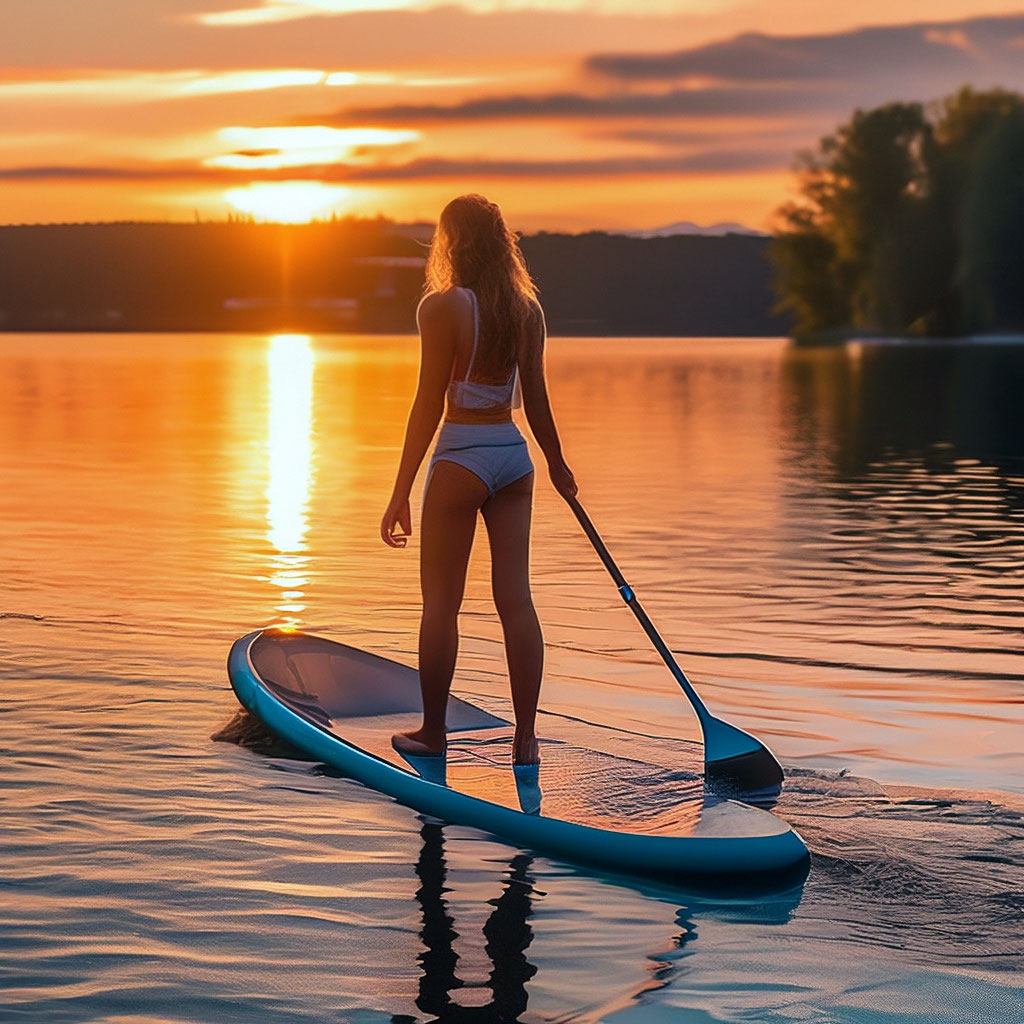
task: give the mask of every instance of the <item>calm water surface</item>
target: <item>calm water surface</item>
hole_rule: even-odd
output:
[[[553,404],[582,498],[641,599],[712,707],[770,742],[790,774],[779,813],[801,830],[815,857],[801,890],[731,900],[582,871],[465,829],[435,823],[284,751],[258,752],[209,740],[236,710],[222,665],[232,639],[261,624],[290,623],[413,663],[418,610],[417,549],[388,550],[376,532],[393,480],[417,368],[416,339],[401,337],[0,335],[0,466],[3,812],[0,1020],[37,1022],[357,1021],[872,1022],[1019,1022],[1024,944],[1024,347],[868,345],[799,353],[774,340],[552,339],[548,358]],[[693,761],[693,717],[567,510],[543,479],[537,482],[533,576],[549,652],[542,729],[672,770]],[[482,534],[470,568],[456,689],[501,704],[507,686]]]

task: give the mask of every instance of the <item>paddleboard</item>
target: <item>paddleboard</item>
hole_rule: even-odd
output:
[[[544,736],[539,772],[511,770],[512,722],[453,695],[448,705],[449,748],[447,758],[413,768],[390,747],[391,734],[419,727],[421,704],[418,674],[412,667],[344,644],[302,632],[271,630],[252,631],[235,642],[228,657],[229,680],[241,704],[281,738],[306,754],[424,814],[480,829],[538,852],[623,873],[692,878],[761,875],[807,870],[808,852],[802,840],[788,824],[767,811],[705,794],[699,778],[668,785],[651,784],[665,769]]]

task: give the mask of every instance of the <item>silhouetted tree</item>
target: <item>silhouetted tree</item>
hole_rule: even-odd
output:
[[[920,334],[947,334],[988,328],[1019,319],[1020,281],[1018,251],[1024,239],[1018,207],[1022,203],[1020,123],[1024,123],[1024,97],[999,89],[981,93],[967,87],[926,109],[919,103],[891,103],[868,111],[856,110],[850,121],[820,141],[818,148],[797,157],[800,199],[778,209],[779,225],[768,251],[774,269],[778,311],[791,311],[797,338],[815,338],[836,330]]]
[[[961,250],[955,278],[962,297],[962,318],[969,329],[982,329],[989,324],[1018,329],[1024,328],[1024,109],[1023,105],[997,121],[985,135],[974,153],[964,199],[960,224]]]
[[[964,294],[963,246],[972,182],[977,159],[987,140],[1007,118],[1017,117],[1024,108],[1024,96],[1001,89],[980,92],[966,87],[934,104],[936,146],[931,153],[929,166],[931,247],[930,258],[934,278],[935,298],[931,333],[947,334],[977,330],[994,325],[999,321],[980,319],[966,307],[974,302]]]

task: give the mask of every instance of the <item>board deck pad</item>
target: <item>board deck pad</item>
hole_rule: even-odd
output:
[[[696,824],[703,803],[702,780],[670,781],[662,768],[555,740],[547,740],[542,744],[539,777],[542,815],[608,829],[648,834],[688,834]],[[511,764],[512,726],[498,728],[456,731],[450,735],[447,762],[447,785],[454,790],[515,809],[521,808]],[[386,720],[344,719],[334,724],[334,731],[359,747],[406,770],[409,766],[389,745],[393,732],[415,729],[420,723],[417,714],[406,716],[388,716]]]
[[[773,816],[727,801],[706,800],[701,777],[543,736],[539,777],[542,816],[597,828],[640,835],[688,836],[698,834],[730,835],[771,834],[788,828]],[[356,648],[306,634],[267,631],[252,644],[249,657],[260,678],[281,703],[340,740],[413,775],[408,763],[390,747],[394,732],[413,730],[421,724],[418,674],[413,668]],[[453,695],[448,708],[449,740],[446,785],[455,791],[515,810],[521,807],[511,763],[513,724]]]

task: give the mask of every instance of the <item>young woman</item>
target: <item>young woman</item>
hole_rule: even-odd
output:
[[[423,703],[423,725],[417,730],[396,734],[391,741],[398,753],[415,757],[444,755],[446,748],[445,712],[458,649],[458,617],[478,512],[482,512],[490,543],[493,595],[503,630],[516,724],[512,752],[513,765],[535,765],[540,761],[534,723],[543,669],[543,638],[530,593],[529,542],[534,474],[526,443],[510,414],[521,403],[534,436],[545,457],[553,485],[564,497],[575,496],[578,487],[563,457],[548,398],[544,370],[545,322],[515,236],[506,226],[498,206],[472,193],[452,200],[442,212],[426,262],[426,293],[417,310],[422,353],[419,379],[393,493],[381,523],[381,538],[392,547],[404,547],[411,532],[409,493],[447,401],[445,419],[429,464],[422,509],[420,567],[423,610],[419,637],[419,669]]]

